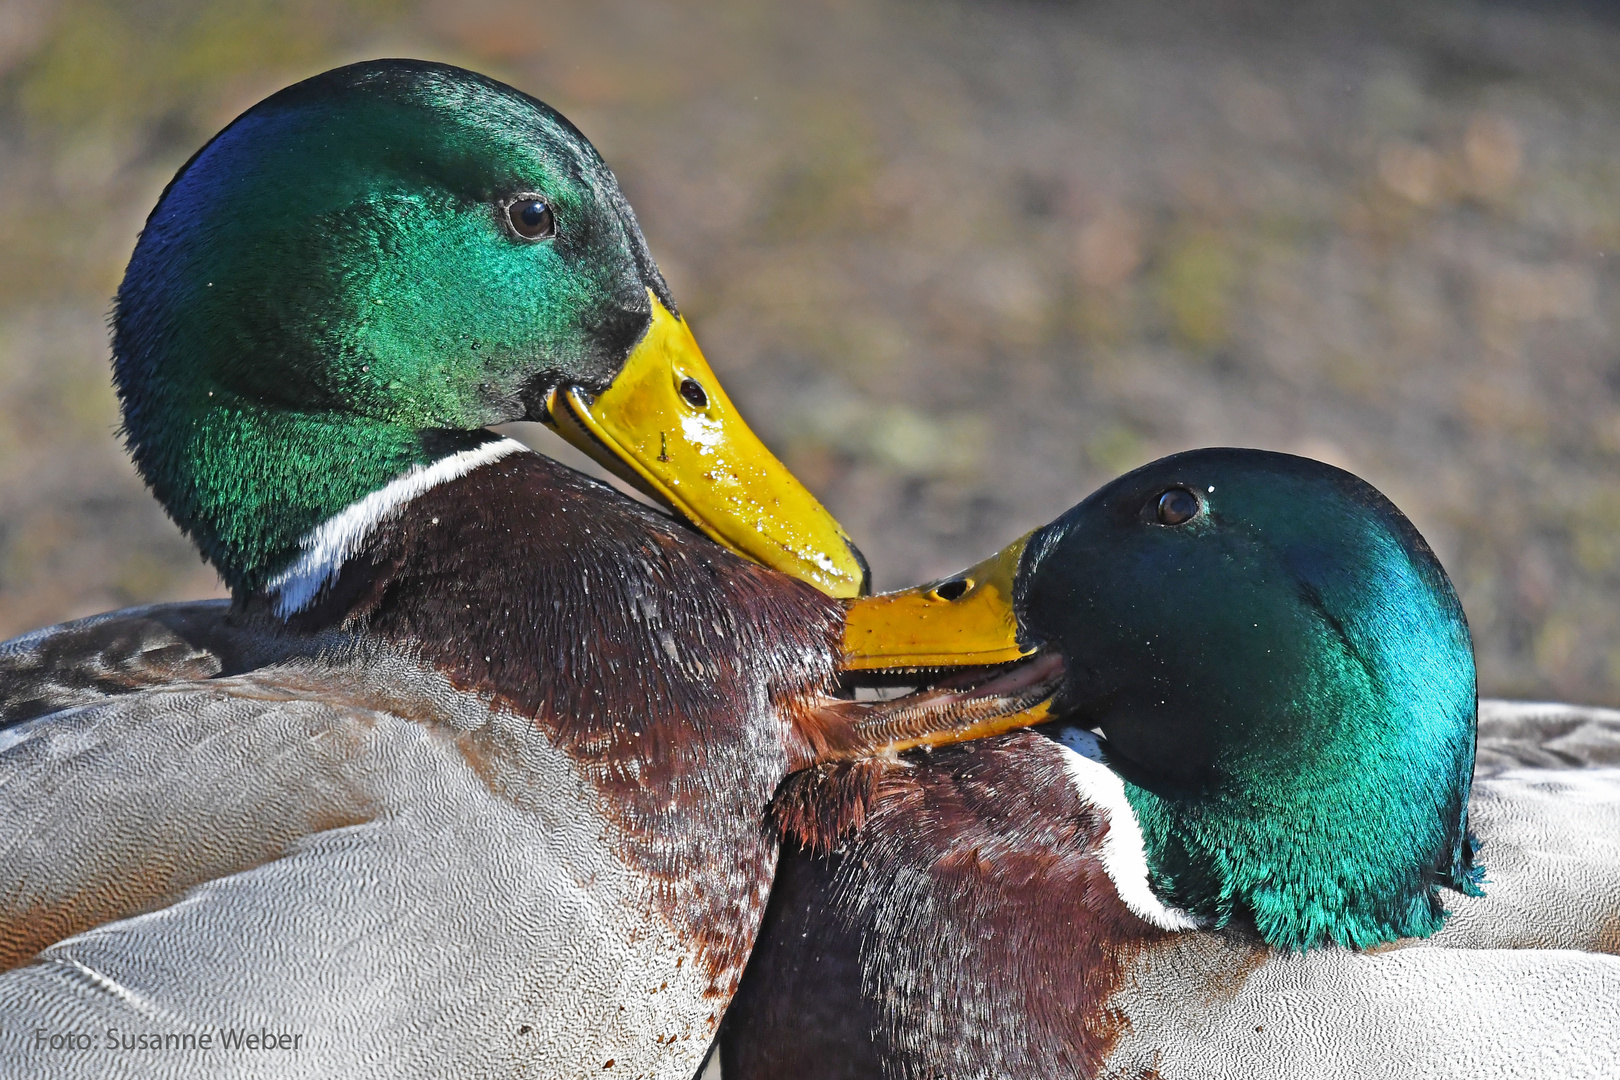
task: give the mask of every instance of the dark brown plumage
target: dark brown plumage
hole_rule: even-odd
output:
[[[661,913],[698,944],[724,1002],[747,955],[776,859],[776,842],[762,823],[769,800],[788,770],[808,763],[808,746],[796,728],[818,692],[832,683],[842,620],[840,604],[797,580],[746,561],[683,525],[540,455],[520,452],[418,496],[398,517],[380,524],[321,601],[292,622],[306,633],[339,627],[414,647],[457,686],[527,716],[578,761],[602,793],[604,807],[632,840],[621,856],[661,882]]]
[[[1063,749],[1040,734],[1024,732],[937,751],[915,760],[816,769],[791,777],[778,801],[778,817],[789,836],[767,920],[721,1038],[726,1080],[976,1075],[987,1061],[1007,1076],[1094,1076],[1119,1033],[1119,1018],[1105,1004],[1137,948],[1166,935],[1129,913],[1101,865],[1099,846],[1108,826],[1101,811],[1081,797],[1064,771]],[[965,988],[941,999],[932,992],[941,985]]]

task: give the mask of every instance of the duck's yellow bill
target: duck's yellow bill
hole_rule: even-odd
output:
[[[1026,534],[992,557],[942,581],[912,589],[853,600],[847,604],[843,669],[849,671],[991,665],[1020,659],[1036,651],[1033,645],[1020,642],[1012,588],[1030,534]]]
[[[866,563],[839,524],[743,422],[701,353],[687,325],[649,293],[653,308],[652,324],[613,382],[594,398],[576,388],[555,389],[547,403],[550,416],[563,437],[615,473],[688,518],[714,540],[744,556],[805,581],[833,597],[863,596],[869,586]]]

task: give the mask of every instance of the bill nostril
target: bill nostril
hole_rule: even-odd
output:
[[[678,391],[682,398],[693,408],[702,409],[707,407],[709,403],[707,393],[698,381],[690,377],[685,377],[679,385]]]

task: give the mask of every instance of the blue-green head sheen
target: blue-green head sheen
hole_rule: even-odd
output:
[[[250,109],[200,150],[176,175],[147,221],[118,294],[114,330],[115,373],[128,445],[147,483],[235,589],[254,589],[290,557],[296,538],[317,522],[407,469],[466,443],[485,425],[538,415],[546,392],[559,383],[597,390],[609,383],[650,322],[649,290],[674,308],[616,180],[587,140],[555,111],[511,87],[450,66],[394,60],[353,64],[287,88]],[[546,230],[524,236],[510,206],[517,199]]]
[[[1472,645],[1463,611],[1443,568],[1412,524],[1380,493],[1350,473],[1308,459],[1254,450],[1210,448],[1169,457],[1120,477],[1030,539],[1015,599],[1025,632],[1062,650],[1068,675],[1059,706],[1102,732],[1108,763],[1120,774],[1143,829],[1154,886],[1164,898],[1217,925],[1248,920],[1274,946],[1302,949],[1328,943],[1359,947],[1436,932],[1445,918],[1439,888],[1478,893],[1465,817],[1474,757],[1477,703]]]

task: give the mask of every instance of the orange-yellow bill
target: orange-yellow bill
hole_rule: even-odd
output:
[[[837,598],[858,597],[867,590],[868,572],[864,560],[839,524],[747,427],[709,367],[685,322],[652,296],[653,318],[647,333],[608,388],[594,397],[576,388],[559,388],[547,403],[551,418],[564,438],[631,483],[684,515],[713,539],[740,554],[798,578]]]
[[[936,676],[932,684],[888,702],[829,702],[821,708],[813,747],[819,760],[848,760],[970,740],[1042,723],[1053,718],[1053,706],[1063,682],[1063,661],[1057,653],[1039,653],[1035,643],[1022,640],[1014,603],[1014,586],[1028,540],[1027,534],[983,562],[938,582],[908,590],[847,601],[842,669],[848,673],[930,672]],[[940,668],[964,669],[938,678]]]
[[[895,670],[997,664],[1019,659],[1034,653],[1033,645],[1021,642],[1013,602],[1013,585],[1028,538],[1028,533],[992,557],[942,581],[912,589],[853,600],[848,603],[843,668],[850,671]]]

